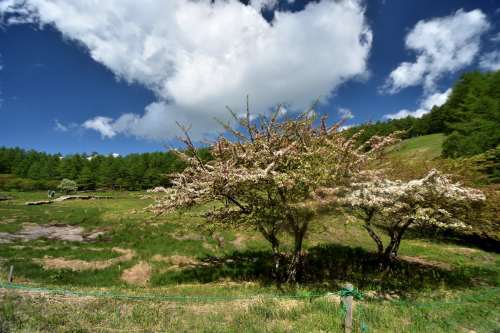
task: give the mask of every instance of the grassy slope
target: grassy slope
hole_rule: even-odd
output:
[[[427,159],[432,159],[440,156],[442,151],[442,144],[446,137],[442,134],[433,134],[431,135],[421,136],[405,140],[399,143],[393,150],[393,156],[399,157],[407,159],[414,159],[418,160]]]
[[[176,214],[156,218],[141,209],[151,201],[140,199],[140,193],[112,193],[117,199],[101,201],[69,201],[46,206],[23,206],[24,201],[45,197],[45,193],[15,193],[16,200],[0,202],[0,232],[16,232],[27,222],[41,224],[58,222],[83,226],[87,231],[103,227],[108,234],[95,243],[77,243],[41,240],[26,243],[0,244],[1,280],[5,280],[7,266],[15,265],[16,282],[89,291],[104,290],[125,293],[148,293],[172,295],[206,295],[229,296],[274,295],[280,292],[267,279],[269,248],[259,235],[251,231],[221,231],[225,239],[223,247],[207,232],[200,232],[200,208],[183,215]],[[500,255],[450,243],[414,238],[402,242],[401,255],[407,258],[393,273],[382,276],[372,267],[370,259],[374,247],[370,238],[356,223],[345,224],[344,219],[333,216],[320,216],[312,225],[306,244],[308,252],[309,282],[299,287],[299,291],[336,291],[343,282],[349,281],[365,292],[373,291],[381,295],[396,293],[402,300],[389,302],[376,299],[363,302],[357,313],[356,323],[366,322],[371,332],[467,332],[472,329],[478,332],[490,332],[499,327],[498,318],[493,314],[499,300],[494,288],[500,286]],[[38,331],[95,331],[147,329],[153,331],[214,331],[284,332],[339,331],[341,322],[338,305],[326,299],[304,300],[270,300],[232,301],[201,303],[140,302],[100,299],[76,299],[57,296],[29,297],[3,292],[0,307],[0,332],[2,320],[15,331],[33,332]],[[96,271],[46,270],[32,260],[46,256],[92,261],[109,259],[117,255],[110,249],[114,246],[134,250],[136,256],[130,261]],[[412,139],[402,143],[392,154],[407,159],[439,155],[440,135]],[[141,261],[149,262],[152,267],[152,277],[147,287],[134,287],[125,284],[120,278],[122,271]],[[204,266],[173,269],[171,264],[151,260],[157,253],[164,256],[185,255],[208,263]]]

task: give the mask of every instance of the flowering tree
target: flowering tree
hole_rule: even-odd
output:
[[[63,192],[66,193],[76,192],[78,188],[76,182],[72,180],[64,178],[60,183],[57,188]]]
[[[187,152],[178,152],[189,166],[181,173],[174,176],[172,190],[160,198],[152,208],[157,214],[205,202],[220,202],[219,206],[210,210],[206,215],[209,222],[226,225],[231,224],[249,226],[258,230],[271,245],[274,262],[274,275],[279,280],[295,281],[300,272],[302,260],[302,245],[312,217],[319,209],[331,207],[333,201],[329,199],[339,194],[343,188],[352,182],[371,159],[383,150],[393,139],[374,137],[363,146],[356,145],[356,138],[348,138],[339,131],[340,124],[326,126],[326,119],[322,118],[318,127],[314,126],[315,118],[312,112],[307,112],[295,120],[278,120],[279,107],[271,118],[262,117],[252,123],[247,109],[246,117],[241,118],[232,112],[237,125],[236,129],[225,123],[221,123],[233,140],[221,136],[211,145],[212,161],[206,162],[199,158],[195,147],[188,134],[188,129],[184,127],[185,136],[183,140],[187,147]],[[291,235],[295,243],[283,276],[280,236],[284,233]]]
[[[370,179],[355,185],[356,189],[342,199],[345,205],[350,206],[357,217],[361,218],[364,222],[364,227],[376,244],[379,255],[384,265],[388,265],[392,260],[396,258],[402,237],[408,228],[415,226],[431,225],[442,228],[462,228],[466,226],[463,222],[467,215],[476,204],[484,201],[485,197],[480,190],[463,187],[458,183],[453,183],[449,177],[431,169],[428,175],[423,178],[406,182],[383,179],[380,174],[372,173]],[[385,247],[380,236],[376,233],[375,225],[387,230],[391,240]]]

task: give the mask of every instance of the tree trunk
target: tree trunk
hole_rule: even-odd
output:
[[[279,241],[274,236],[274,241],[271,242],[272,248],[273,264],[273,268],[272,275],[274,280],[280,285],[282,281],[281,272],[280,273],[281,265],[281,255],[279,249]]]
[[[385,268],[388,268],[393,262],[397,258],[401,240],[405,232],[409,226],[414,220],[409,220],[398,229],[394,230],[390,234],[391,239],[389,244],[386,248],[383,255],[383,261],[382,263]]]
[[[294,247],[294,250],[292,258],[289,264],[287,275],[287,282],[291,282],[292,283],[297,281],[301,273],[302,259],[302,242],[300,241],[301,242],[296,243]]]
[[[384,253],[384,248],[382,240],[380,238],[372,227],[372,221],[376,211],[372,208],[368,208],[364,210],[366,215],[364,222],[365,221],[364,225],[363,226],[367,231],[369,235],[374,241],[376,243],[378,256],[380,258],[382,258]]]
[[[297,282],[301,278],[303,270],[303,256],[302,249],[303,241],[308,225],[307,221],[303,226],[295,230],[294,235],[294,248],[292,258],[289,265],[287,275],[287,282]]]
[[[279,240],[276,236],[277,230],[275,226],[269,231],[263,226],[259,224],[259,230],[267,241],[271,242],[273,266],[272,276],[278,284],[278,287],[282,281],[281,271],[281,261],[280,244]]]
[[[372,228],[370,224],[366,224],[362,226],[367,230],[367,231],[370,236],[374,241],[376,244],[377,248],[377,252],[379,256],[379,257],[383,255],[384,251],[384,247],[382,242],[380,238],[375,232]]]
[[[391,238],[390,242],[387,246],[383,254],[382,260],[382,264],[384,268],[386,268],[390,266],[395,258],[397,257],[397,253],[399,245],[399,243],[396,239],[400,238],[399,233],[395,232],[391,234]]]

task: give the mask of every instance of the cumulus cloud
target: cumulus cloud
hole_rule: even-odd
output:
[[[112,127],[114,127],[113,123],[113,119],[106,117],[98,116],[94,118],[86,121],[85,121],[83,125],[82,126],[87,129],[92,129],[99,132],[103,138],[110,138],[114,137],[117,133],[115,129]]]
[[[480,68],[489,71],[495,71],[500,70],[500,50],[496,50],[488,53],[486,53],[482,56],[481,57],[479,62]]]
[[[399,119],[409,117],[419,118],[426,114],[430,112],[434,106],[438,107],[442,105],[446,102],[452,91],[450,87],[449,89],[442,93],[438,92],[430,95],[423,99],[420,104],[419,108],[416,110],[409,110],[403,109],[396,113],[392,114],[388,114],[384,115],[384,118],[389,119]]]
[[[479,51],[481,35],[489,29],[490,25],[484,13],[477,9],[468,12],[460,10],[449,16],[419,21],[407,35],[405,41],[405,45],[407,49],[416,53],[416,58],[414,62],[404,62],[391,72],[381,91],[393,94],[407,87],[422,85],[426,94],[436,91],[436,82],[445,74],[455,72],[472,63]]]
[[[259,10],[276,4],[273,0],[252,0],[249,6],[235,0],[222,1],[158,0],[139,1],[133,0],[107,0],[98,4],[84,0],[7,0],[10,5],[0,7],[0,11],[16,17],[16,22],[36,22],[53,25],[66,37],[85,46],[94,60],[106,66],[120,79],[141,84],[153,91],[159,99],[145,108],[143,113],[124,114],[114,120],[102,114],[85,122],[83,126],[100,132],[103,137],[111,138],[118,134],[126,134],[149,139],[161,140],[171,138],[177,134],[176,121],[191,125],[196,137],[219,128],[212,118],[227,118],[225,104],[238,111],[248,93],[254,112],[265,113],[277,103],[285,103],[290,111],[303,109],[319,96],[325,101],[341,83],[364,75],[367,70],[367,60],[371,46],[372,34],[366,22],[361,0],[323,0],[311,3],[299,12],[276,11],[272,22],[266,21]]]

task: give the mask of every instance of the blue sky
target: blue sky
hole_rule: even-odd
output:
[[[91,8],[82,0],[42,0],[38,1],[0,0],[0,146],[19,147],[63,154],[82,152],[118,153],[122,154],[162,150],[177,135],[175,121],[191,124],[194,136],[201,139],[219,130],[212,121],[214,116],[224,119],[226,103],[237,110],[244,105],[244,96],[249,92],[253,111],[266,113],[276,103],[285,103],[290,114],[300,110],[318,97],[323,100],[317,112],[330,114],[331,119],[339,119],[341,112],[354,114],[348,123],[355,124],[411,114],[419,117],[434,105],[443,103],[453,83],[464,71],[500,69],[500,5],[498,1],[423,0],[317,1],[289,1],[255,0],[245,4],[236,1],[192,2],[187,0],[149,1],[142,7],[131,1],[108,0],[103,8]]]

